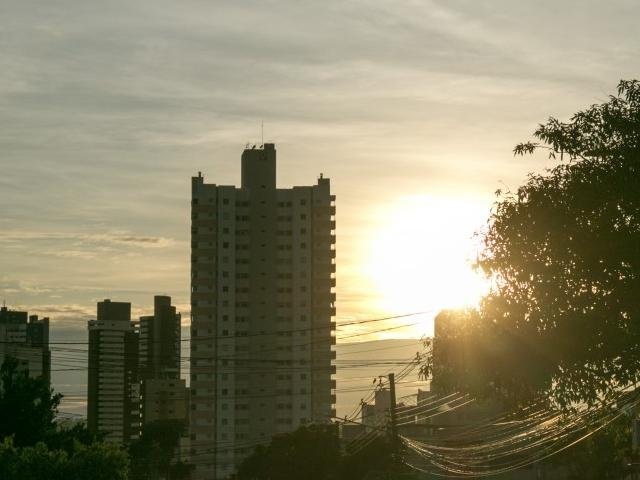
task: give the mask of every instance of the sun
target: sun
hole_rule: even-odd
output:
[[[389,313],[397,314],[419,312],[428,312],[414,329],[416,335],[432,334],[432,318],[441,309],[475,305],[488,289],[488,281],[471,267],[478,251],[478,240],[474,236],[487,219],[488,209],[481,201],[425,196],[414,196],[403,198],[379,213],[376,217],[382,219],[371,236],[366,271],[375,291],[376,308]]]

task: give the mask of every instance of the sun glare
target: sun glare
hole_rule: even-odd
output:
[[[367,273],[373,284],[378,302],[377,309],[391,313],[428,312],[414,329],[414,335],[432,334],[432,318],[441,309],[475,305],[488,288],[488,283],[481,274],[474,271],[471,265],[478,251],[478,242],[472,235],[483,225],[488,213],[487,209],[479,202],[424,196],[404,198],[380,214],[381,221],[371,238]]]

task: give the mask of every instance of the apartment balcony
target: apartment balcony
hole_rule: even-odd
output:
[[[334,205],[323,205],[321,206],[317,206],[313,207],[314,216],[317,218],[317,217],[328,216],[332,216],[336,214],[336,206]]]
[[[192,243],[195,242],[216,244],[217,240],[217,236],[216,236],[215,232],[209,232],[208,229],[199,231],[198,232],[197,228],[192,228]]]
[[[332,263],[323,263],[314,265],[313,274],[314,278],[327,278],[331,274],[336,272],[336,265]]]
[[[202,247],[198,247],[196,242],[196,246],[192,244],[192,259],[197,256],[198,257],[207,257],[216,258],[217,250],[215,247],[211,246]]]
[[[214,276],[205,276],[199,277],[192,277],[191,282],[192,286],[199,287],[207,287],[211,290],[215,290],[216,283]]]
[[[215,303],[216,297],[216,295],[212,292],[199,292],[195,293],[191,293],[191,299],[192,303],[199,301],[206,301],[213,300]]]
[[[313,244],[314,248],[322,248],[328,246],[326,245],[331,245],[335,244],[336,239],[336,235],[333,233],[320,233],[313,235]],[[325,232],[329,230],[323,230],[320,232]]]
[[[192,261],[191,267],[192,277],[193,278],[204,276],[212,276],[215,271],[215,263],[212,261],[206,263],[202,262],[198,262]]]
[[[319,279],[314,279],[313,284],[313,290],[322,292],[327,291],[336,286],[336,278],[317,278]]]

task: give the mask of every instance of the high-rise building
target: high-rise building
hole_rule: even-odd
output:
[[[139,437],[140,429],[140,393],[138,373],[138,332],[131,320],[131,304],[126,302],[113,302],[108,299],[97,303],[97,319],[88,321],[89,337],[88,390],[87,421],[89,429],[94,432],[100,431],[106,433],[106,440],[118,443],[127,443]]]
[[[276,187],[276,151],[273,143],[245,149],[241,159],[241,187],[206,184],[201,174],[192,178],[191,295],[192,314],[191,347],[191,451],[195,461],[194,479],[226,478],[256,444],[268,442],[274,434],[291,431],[309,422],[328,422],[334,414],[335,388],[333,359],[335,298],[332,288],[335,284],[335,198],[330,192],[330,180],[321,176],[315,185],[281,189]]]
[[[145,425],[156,421],[173,420],[186,422],[188,418],[188,394],[185,380],[180,378],[181,328],[181,316],[171,304],[171,297],[165,296],[154,296],[154,315],[140,317],[140,337],[139,342],[142,420],[143,430]]]
[[[9,310],[6,306],[1,306],[0,311],[0,366],[8,356],[15,358],[19,363],[19,368],[26,369],[31,377],[42,377],[50,384],[51,364],[51,352],[49,346],[49,318],[38,319],[37,315],[28,316],[27,312]]]
[[[149,378],[179,378],[180,374],[181,316],[171,304],[171,296],[154,296],[154,316],[140,316],[140,348],[139,352],[140,358],[140,375],[142,379]]]

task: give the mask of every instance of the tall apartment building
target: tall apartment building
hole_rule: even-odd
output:
[[[186,422],[188,417],[188,394],[185,380],[180,378],[181,352],[181,316],[171,304],[171,297],[165,296],[154,296],[154,315],[140,317],[139,332],[139,362],[141,386],[141,408],[143,429],[146,424],[161,420],[177,420]]]
[[[107,299],[97,304],[97,319],[89,321],[88,388],[87,423],[90,430],[94,432],[99,431],[106,433],[106,440],[118,443],[127,443],[139,436],[140,428],[140,392],[138,374],[138,332],[131,318],[131,304],[126,302],[114,302]]]
[[[0,311],[0,366],[9,355],[18,360],[20,368],[28,370],[30,377],[42,377],[50,384],[51,366],[51,352],[49,346],[49,318],[38,319],[37,315],[28,316],[27,312],[9,310],[6,306],[1,306]]]
[[[335,413],[334,350],[335,294],[331,291],[335,283],[335,198],[330,192],[330,180],[321,176],[315,185],[280,189],[276,187],[276,150],[272,143],[259,148],[244,149],[241,160],[241,187],[206,184],[201,174],[192,178],[191,339],[191,451],[196,467],[194,479],[222,479],[232,474],[238,463],[259,443],[268,442],[273,435],[293,430],[309,422],[328,422]]]

